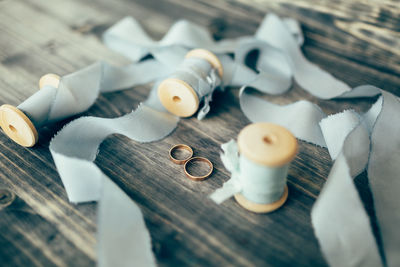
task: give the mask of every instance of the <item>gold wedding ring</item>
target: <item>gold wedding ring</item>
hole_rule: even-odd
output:
[[[186,162],[184,165],[184,171],[187,177],[192,180],[195,181],[200,181],[204,180],[211,175],[211,174],[213,170],[213,165],[207,158],[201,157],[193,157],[186,161]],[[199,176],[194,175],[190,173],[189,172],[187,169],[189,164],[191,164],[196,161],[199,162],[204,162],[208,164],[210,168],[210,169],[205,175]]]
[[[187,145],[183,144],[177,144],[172,147],[169,152],[169,156],[171,160],[172,161],[176,164],[181,165],[185,163],[193,156],[193,152],[192,148]],[[178,151],[176,150],[185,150],[189,152],[189,154],[186,158],[182,159],[179,159],[174,156],[174,152]]]

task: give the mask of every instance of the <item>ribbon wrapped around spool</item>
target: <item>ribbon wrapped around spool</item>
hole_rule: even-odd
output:
[[[57,74],[46,74],[39,79],[39,91],[27,101],[24,102],[17,107],[7,104],[0,106],[0,125],[4,132],[14,141],[22,146],[29,147],[35,145],[38,140],[38,133],[36,127],[44,123],[44,116],[40,116],[40,115],[35,112],[29,112],[29,108],[25,108],[25,103],[39,98],[50,101],[54,98],[52,96],[59,86],[60,78]],[[36,115],[36,120],[32,121],[29,117]],[[46,106],[46,103],[42,103],[39,108]],[[33,115],[26,115],[31,114]]]
[[[121,67],[112,66],[104,62],[97,62],[73,73],[61,77],[55,74],[47,74],[42,77],[39,82],[40,90],[31,96],[16,107],[11,105],[5,104],[0,107],[0,125],[7,136],[20,145],[27,147],[32,147],[38,142],[38,129],[50,123],[56,122],[86,111],[95,101],[100,93],[105,92],[110,92],[153,81],[161,76],[166,76],[169,72],[167,67],[154,60],[148,60],[148,61]],[[153,72],[149,72],[148,69],[153,69]]]
[[[233,195],[238,203],[245,208],[256,213],[266,213],[276,210],[284,204],[288,196],[288,190],[286,184],[286,179],[289,166],[297,151],[297,140],[289,131],[279,125],[268,123],[255,123],[247,126],[238,134],[238,143],[232,140],[228,143],[221,145],[224,152],[221,156],[222,161],[227,169],[231,172],[232,178],[223,187],[212,194],[211,197],[215,202],[220,203]]]
[[[221,80],[223,76],[223,67],[218,57],[208,50],[202,49],[194,49],[187,53],[184,60],[170,77],[162,81],[158,88],[158,94],[161,102],[166,109],[173,114],[182,117],[190,117],[198,110],[200,101],[204,101],[204,105],[198,113],[198,119],[202,119],[210,111],[209,103],[212,99],[212,95],[216,88],[221,85]]]

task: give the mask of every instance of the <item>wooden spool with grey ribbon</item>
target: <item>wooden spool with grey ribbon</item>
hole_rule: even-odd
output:
[[[210,77],[212,71],[215,70],[220,79],[222,79],[223,73],[223,67],[220,61],[216,55],[209,51],[204,49],[194,49],[187,53],[184,60],[172,76],[162,81],[158,88],[158,95],[161,102],[166,109],[173,114],[182,117],[191,117],[199,108],[199,104],[204,96],[212,94],[215,87],[210,85],[210,88],[204,89],[199,88],[201,84],[206,85],[203,87],[207,87]]]
[[[240,169],[240,173],[239,178],[241,183],[242,189],[240,193],[235,194],[236,201],[243,207],[253,212],[260,213],[264,213],[274,211],[284,204],[288,196],[288,189],[286,183],[287,174],[290,163],[296,155],[298,146],[296,138],[286,129],[278,125],[270,123],[253,123],[242,129],[238,136],[238,142]]]
[[[37,128],[40,125],[35,125],[31,119],[29,115],[29,110],[25,110],[22,102],[18,107],[12,106],[14,105],[5,104],[0,107],[0,126],[6,135],[15,142],[20,145],[26,147],[32,147],[37,143],[38,139],[38,135]],[[45,74],[39,81],[39,88],[41,89],[46,87],[53,88],[58,88],[60,80],[59,76],[55,74]]]

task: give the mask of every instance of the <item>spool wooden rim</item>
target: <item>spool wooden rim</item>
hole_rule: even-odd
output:
[[[210,176],[213,171],[213,165],[209,159],[202,157],[193,157],[191,158],[185,162],[184,167],[184,171],[187,177],[192,180],[195,181],[200,181],[204,180]],[[192,162],[194,162],[195,161],[199,161],[207,163],[209,165],[210,169],[205,175],[201,176],[197,176],[190,174],[187,170],[187,165]]]
[[[297,153],[298,147],[297,141],[293,134],[283,127],[272,123],[253,123],[242,129],[238,136],[238,146],[240,153],[252,161],[259,164],[272,167],[277,167],[282,166],[290,162],[294,158]]]
[[[253,202],[244,197],[243,195],[239,193],[234,195],[235,200],[244,208],[252,212],[259,213],[268,213],[274,211],[282,206],[286,201],[288,197],[288,188],[286,185],[283,193],[280,199],[275,202],[267,204],[262,204]]]
[[[40,89],[47,85],[54,86],[52,87],[58,88],[61,78],[59,75],[51,73],[50,73],[42,76],[39,80],[39,87]]]
[[[0,107],[0,125],[3,130],[8,137],[18,144],[25,147],[31,147],[35,145],[38,140],[38,134],[36,129],[34,125],[28,117],[20,110],[16,107],[11,105],[5,104]]]
[[[217,69],[218,73],[221,78],[223,77],[223,66],[221,62],[215,54],[205,49],[193,49],[186,54],[185,58],[199,58],[207,60],[211,65],[213,68]]]
[[[172,161],[176,164],[181,165],[185,163],[193,156],[193,151],[191,147],[187,145],[183,144],[178,144],[171,147],[171,149],[169,151],[169,156],[171,160]],[[173,157],[173,152],[179,149],[183,149],[189,151],[190,153],[188,157],[184,159],[178,159]]]
[[[189,84],[181,80],[173,78],[168,78],[160,83],[158,90],[158,95],[161,102],[166,109],[171,113],[180,117],[189,117],[193,115],[198,109],[199,105],[199,99],[196,92],[194,90]]]

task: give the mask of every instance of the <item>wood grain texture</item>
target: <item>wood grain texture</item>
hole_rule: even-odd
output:
[[[284,207],[268,215],[252,214],[241,208],[232,199],[218,206],[206,197],[230,177],[219,159],[220,144],[236,137],[241,128],[249,123],[238,107],[238,89],[234,88],[215,97],[210,115],[205,121],[198,121],[194,118],[184,119],[170,136],[159,142],[140,144],[121,136],[112,136],[102,143],[96,164],[134,200],[139,204],[152,237],[153,247],[159,266],[290,266],[326,266],[310,224],[310,210],[326,179],[332,163],[326,150],[303,142],[289,172],[288,183],[290,195]],[[98,39],[104,30],[123,17],[129,15],[135,16],[154,37],[160,38],[176,19],[185,18],[209,27],[217,38],[252,34],[266,12],[272,11],[299,19],[302,23],[306,38],[304,52],[308,58],[352,86],[370,83],[399,95],[400,78],[399,29],[399,1],[311,1],[215,1],[141,0],[61,1],[5,0],[0,2],[0,102],[16,105],[38,90],[38,79],[45,73],[68,74],[101,59],[120,65],[127,63],[126,59],[106,49]],[[16,195],[14,199],[0,196],[0,266],[94,266],[96,257],[96,203],[74,205],[69,203],[48,149],[49,139],[66,121],[39,130],[39,144],[30,150],[19,146],[0,133],[0,187]],[[115,117],[129,112],[147,97],[150,86],[143,86],[122,92],[103,94],[86,114],[104,117]],[[192,145],[195,156],[205,156],[214,163],[215,170],[210,178],[202,182],[193,182],[186,178],[181,167],[174,164],[168,158],[169,148],[178,142]],[[288,94],[265,98],[276,103],[288,103],[300,99],[307,99],[318,104],[329,114],[347,108],[363,111],[374,101],[366,99],[355,100],[319,101],[296,86]],[[372,201],[365,173],[355,180],[368,212],[373,216]],[[373,218],[372,223],[377,234],[377,227]]]

